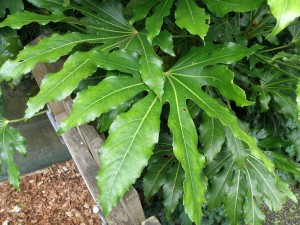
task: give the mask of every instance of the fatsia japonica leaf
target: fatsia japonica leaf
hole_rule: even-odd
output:
[[[160,34],[153,39],[153,45],[158,45],[161,49],[163,51],[168,54],[172,56],[176,56],[175,55],[173,48],[174,47],[173,44],[172,36],[167,30],[163,30]]]
[[[160,57],[155,54],[153,48],[150,44],[147,39],[146,34],[142,33],[137,33],[127,46],[126,49],[133,51],[137,51],[140,55],[140,73],[143,80],[146,85],[161,99],[164,91],[164,78],[162,66],[163,63]]]
[[[205,37],[209,27],[207,23],[210,17],[209,16],[205,14],[205,10],[202,8],[198,7],[194,0],[180,0],[177,8],[175,14],[176,23],[179,27],[184,28],[186,28],[191,34],[198,35],[203,39]]]
[[[255,0],[251,1],[245,0],[221,0],[215,1],[207,0],[203,0],[211,12],[218,16],[224,16],[226,13],[234,11],[237,12],[247,12],[255,9],[259,7],[264,1],[265,0]]]
[[[35,46],[28,46],[23,49],[19,54],[15,60],[9,60],[4,63],[0,69],[0,81],[4,80],[8,81],[12,79],[16,79],[23,74],[29,73],[38,62],[54,62],[64,55],[68,54],[77,44],[87,42],[96,42],[100,43],[105,42],[108,38],[102,38],[96,35],[85,34],[75,33],[68,33],[64,35],[54,34],[50,37],[42,40]]]
[[[36,22],[42,25],[46,25],[50,22],[63,22],[72,21],[75,23],[80,23],[75,18],[71,17],[67,17],[62,14],[58,14],[44,15],[28,11],[25,11],[21,12],[17,12],[13,14],[8,16],[4,21],[0,23],[0,27],[4,27],[7,26],[11,27],[15,29],[18,29],[33,22]]]
[[[12,14],[16,12],[24,10],[24,4],[22,0],[12,0],[8,1],[2,0],[0,3],[0,18],[4,17],[6,14],[6,9],[8,9],[11,15]]]
[[[29,118],[42,108],[48,101],[59,101],[64,99],[71,94],[78,85],[81,80],[94,73],[98,67],[108,70],[118,70],[122,72],[126,72],[137,76],[139,68],[138,58],[134,55],[129,53],[125,50],[115,51],[107,55],[99,51],[95,48],[88,52],[78,52],[72,55],[65,63],[63,69],[56,73],[47,75],[42,84],[41,89],[37,96],[30,99],[27,104],[28,106],[25,117]]]
[[[144,177],[143,181],[143,185],[145,197],[149,199],[150,198],[166,183],[166,175],[172,166],[172,164],[174,161],[174,157],[164,149],[158,149],[156,152],[154,149],[154,152],[149,161],[149,164],[146,175]],[[165,157],[160,157],[162,153]],[[170,152],[173,149],[169,149]]]
[[[171,215],[174,211],[178,205],[179,201],[182,197],[183,193],[183,184],[185,177],[184,171],[182,168],[181,164],[179,162],[175,162],[177,163],[170,169],[168,174],[167,175],[166,182],[163,187],[164,205],[166,211],[166,215],[170,220]]]
[[[158,141],[158,137],[160,126],[160,115],[162,106],[158,97],[151,93],[148,94],[148,95],[137,103],[126,113],[121,114],[112,125],[109,131],[109,135],[107,140],[101,149],[100,158],[101,169],[98,175],[97,180],[101,195],[99,201],[102,206],[104,215],[107,215],[111,209],[115,206],[122,196],[130,187],[140,175],[142,171],[147,164],[153,150],[154,146]],[[144,138],[144,134],[147,134],[147,138]],[[118,139],[118,143],[114,141]]]
[[[44,1],[36,0],[26,0],[35,6],[40,7],[38,8],[43,8],[47,9],[51,11],[53,11],[64,12],[62,11],[69,9],[63,6],[64,2],[64,0],[42,0]]]
[[[171,215],[176,208],[183,194],[184,172],[179,161],[175,157],[173,153],[172,140],[170,136],[164,133],[160,135],[158,144],[156,145],[153,153],[149,161],[148,166],[147,172],[143,180],[144,194],[149,198],[163,186],[163,200],[166,213],[168,219]]]
[[[74,126],[83,124],[91,121],[98,117],[103,113],[106,113],[116,108],[142,91],[147,89],[144,83],[138,78],[131,77],[127,76],[111,76],[101,81],[98,85],[89,87],[87,90],[80,92],[77,96],[74,101],[73,108],[71,115],[60,124],[60,128],[58,132],[60,133],[64,132]]]
[[[295,163],[295,162],[290,159],[286,157],[282,154],[277,152],[270,151],[266,151],[265,153],[269,159],[271,159],[275,166],[280,170],[296,176],[300,176],[300,164]]]
[[[193,48],[187,55],[183,57],[166,73],[168,78],[176,86],[176,90],[180,90],[187,99],[191,99],[211,117],[219,119],[223,125],[230,127],[230,128],[236,137],[248,144],[253,154],[264,162],[267,167],[272,171],[273,169],[273,165],[264,155],[257,146],[255,138],[250,136],[242,130],[236,117],[225,107],[221,105],[214,99],[205,93],[200,88],[201,84],[200,79],[197,73],[200,73],[204,66],[220,63],[232,63],[250,54],[253,54],[259,46],[254,46],[252,49],[244,48],[240,46],[230,44],[224,45],[210,45],[208,44],[201,48]]]
[[[129,6],[127,7],[132,9],[134,14],[132,18],[130,20],[130,24],[134,24],[133,23],[146,17],[149,12],[155,4],[159,2],[159,0],[131,0],[128,5]]]
[[[231,71],[225,66],[219,65],[220,66],[215,66],[211,68],[203,70],[200,75],[200,80],[201,85],[207,85],[212,86],[217,88],[225,98],[235,101],[236,105],[239,106],[248,106],[254,103],[247,100],[246,97],[245,92],[237,85],[233,84],[234,73]]]
[[[271,33],[272,34],[269,34],[267,38],[270,38],[275,36],[276,35],[285,28],[298,17],[300,16],[300,3],[299,1],[287,0],[269,0],[267,1],[270,7],[272,13],[277,20],[276,26],[275,27]]]
[[[183,202],[185,211],[194,222],[198,225],[200,224],[202,216],[202,211],[200,207],[204,202],[205,200],[204,194],[206,189],[206,185],[202,171],[205,164],[204,156],[199,153],[197,147],[198,139],[195,125],[187,109],[185,93],[183,89],[177,86],[172,79],[168,76],[165,86],[165,91],[164,100],[169,102],[170,106],[170,112],[168,120],[168,125],[172,132],[173,136],[173,146],[174,154],[181,163],[185,173]],[[197,173],[197,177],[193,175]]]
[[[300,81],[298,81],[297,88],[297,99],[296,97],[297,105],[298,115],[298,119],[300,122]]]
[[[263,112],[267,111],[269,108],[270,101],[272,97],[278,106],[278,111],[287,117],[295,121],[297,117],[297,111],[295,99],[295,88],[297,80],[293,78],[286,78],[282,77],[280,72],[270,68],[265,69],[267,70],[261,71],[260,76],[261,77],[260,82],[261,82],[260,86],[253,87],[258,91],[261,108]]]
[[[199,130],[200,132],[200,140],[203,146],[203,151],[206,158],[207,163],[211,163],[214,158],[220,151],[222,146],[225,141],[225,136],[224,127],[218,119],[215,119],[208,116],[204,113],[202,117],[202,119]]]
[[[170,9],[172,6],[174,0],[163,0],[165,1],[161,1],[155,8],[155,9],[154,13],[151,16],[146,19],[146,29],[148,30],[147,37],[150,43],[152,43],[153,38],[159,34],[163,23],[163,19],[164,17],[169,15],[170,11]]]
[[[20,133],[14,128],[8,125],[9,121],[0,115],[0,137],[1,135],[0,142],[0,164],[1,166],[1,161],[3,161],[7,168],[7,172],[8,174],[9,180],[13,187],[19,190],[19,172],[14,160],[13,155],[14,157],[14,150],[18,151],[21,155],[25,156],[26,152],[26,146],[24,137],[22,137]]]
[[[262,161],[251,155],[250,151],[246,147],[241,141],[235,138],[231,131],[228,128],[226,134],[227,143],[226,148],[222,150],[212,163],[207,167],[205,171],[210,183],[210,188],[208,194],[208,207],[211,209],[224,203],[226,215],[227,215],[232,224],[240,224],[244,216],[246,224],[261,224],[264,220],[264,215],[260,208],[261,203],[263,202],[271,209],[276,211],[280,209],[287,198],[287,197],[295,201],[295,197],[291,192],[287,186],[283,184],[280,178],[266,168]],[[238,158],[236,151],[241,151],[238,155],[242,155],[242,157]]]

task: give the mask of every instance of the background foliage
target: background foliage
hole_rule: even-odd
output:
[[[260,208],[263,202],[272,210],[279,211],[287,198],[297,201],[287,184],[278,175],[278,171],[289,173],[298,181],[300,173],[299,117],[300,87],[299,28],[300,2],[289,0],[265,0],[246,1],[229,0],[225,2],[184,0],[148,1],[141,0],[119,1],[76,0],[72,1],[54,0],[28,0],[24,5],[22,1],[14,1],[16,5],[0,2],[7,11],[0,11],[0,16],[10,13],[0,25],[0,29],[13,32],[6,36],[1,32],[3,64],[0,69],[0,80],[8,82],[20,79],[22,75],[30,72],[37,62],[54,62],[64,55],[70,55],[61,71],[46,76],[39,93],[28,101],[25,119],[31,118],[50,101],[59,101],[76,91],[72,113],[60,126],[58,133],[66,132],[71,127],[97,120],[99,131],[108,133],[108,138],[100,152],[101,169],[97,178],[101,196],[99,200],[105,215],[113,208],[121,197],[143,173],[144,196],[149,199],[161,190],[167,218],[169,218],[180,203],[189,219],[199,225],[202,219],[201,205],[211,210],[222,207],[231,224],[263,224],[264,215]],[[2,118],[1,160],[7,165],[10,181],[17,189],[19,176],[12,159],[14,146],[21,154],[25,153],[23,140],[19,134],[8,127],[9,121]],[[16,38],[16,29],[23,29],[33,23],[53,33],[34,46],[27,46],[15,56],[18,49],[9,38]],[[84,83],[89,76],[97,77],[98,84]]]

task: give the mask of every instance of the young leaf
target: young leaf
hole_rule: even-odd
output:
[[[109,135],[107,140],[101,149],[100,154],[100,159],[101,169],[98,175],[97,180],[101,195],[99,201],[102,206],[104,215],[107,215],[111,209],[115,206],[122,196],[124,194],[140,175],[144,167],[147,165],[149,157],[151,156],[154,145],[158,142],[158,137],[160,126],[160,115],[162,107],[157,96],[149,92],[149,95],[137,103],[126,113],[120,115],[110,128]],[[144,138],[143,134],[147,134],[147,139]],[[118,143],[114,141],[118,139]],[[141,152],[141,146],[143,147]]]
[[[150,43],[152,43],[153,38],[157,36],[160,33],[161,27],[163,23],[163,19],[164,17],[169,15],[171,6],[172,6],[173,2],[173,0],[163,0],[165,1],[161,1],[155,8],[155,11],[151,16],[146,19],[146,28],[148,32],[147,37]]]
[[[74,101],[73,108],[72,112],[69,117],[60,124],[58,133],[62,133],[74,126],[83,124],[92,121],[97,117],[99,117],[102,113],[106,113],[116,108],[122,104],[142,91],[147,89],[144,83],[138,78],[134,78],[126,76],[116,77],[117,76],[112,76],[107,78],[102,81],[96,86],[89,87],[87,90],[80,92],[77,96]]]
[[[130,8],[132,8],[134,15],[130,20],[130,24],[132,24],[139,20],[140,20],[146,17],[149,12],[154,5],[160,1],[158,0],[131,0],[128,5],[127,7]]]
[[[17,12],[13,14],[8,16],[4,21],[0,23],[0,27],[4,27],[7,26],[11,27],[15,29],[18,29],[33,22],[36,22],[42,25],[46,25],[50,22],[58,22],[71,21],[76,22],[77,20],[76,19],[71,17],[67,17],[62,14],[58,14],[44,15],[28,11],[25,11],[21,12]]]
[[[300,1],[286,0],[268,0],[268,3],[271,9],[271,11],[275,18],[277,19],[277,23],[275,27],[271,33],[266,37],[269,38],[273,37],[276,35],[290,24],[295,19],[300,16]]]
[[[1,154],[0,163],[0,165],[2,160],[3,161],[7,168],[7,172],[8,174],[9,180],[13,187],[19,190],[19,172],[13,158],[14,152],[14,150],[17,150],[21,155],[25,156],[26,152],[26,147],[25,140],[18,131],[14,128],[10,126],[8,126],[9,121],[4,118],[1,115],[0,122],[0,156]]]
[[[161,50],[170,55],[175,57],[175,54],[173,48],[174,47],[173,44],[172,36],[167,30],[163,30],[165,31],[160,32],[160,34],[153,39],[153,45],[158,45],[161,49]]]
[[[170,103],[170,112],[168,120],[168,125],[172,131],[173,137],[173,144],[174,154],[179,161],[180,161],[185,172],[184,191],[183,202],[185,211],[194,222],[199,225],[201,221],[202,213],[201,207],[205,200],[204,194],[206,189],[206,186],[203,175],[201,175],[205,162],[204,156],[199,153],[197,147],[197,134],[195,125],[187,109],[185,91],[174,83],[172,79],[168,77],[165,89],[165,100]],[[193,175],[197,173],[197,177]]]
[[[225,141],[225,136],[224,127],[220,122],[218,119],[215,119],[208,116],[204,113],[202,117],[202,119],[199,130],[200,130],[200,138],[201,142],[204,147],[204,154],[206,158],[207,164],[211,163],[214,158],[220,151],[222,146]]]
[[[186,28],[191,34],[198,35],[203,39],[205,37],[209,27],[207,23],[207,21],[210,17],[209,16],[205,14],[205,10],[203,8],[199,8],[196,3],[192,0],[180,0],[179,4],[175,13],[176,24],[180,27],[182,28]]]
[[[264,1],[265,0],[255,0],[251,1],[245,0],[225,0],[227,1],[221,0],[215,1],[207,0],[203,0],[211,12],[212,12],[217,16],[221,17],[225,15],[226,13],[234,11],[237,12],[247,12],[255,9],[259,7]]]

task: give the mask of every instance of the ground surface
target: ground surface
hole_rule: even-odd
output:
[[[100,219],[90,211],[94,204],[92,199],[73,161],[72,160],[64,163],[56,164],[37,173],[21,177],[21,184],[19,193],[12,188],[7,181],[0,183],[0,225],[22,224],[41,224],[45,225],[52,224],[76,224],[80,225],[101,224]]]

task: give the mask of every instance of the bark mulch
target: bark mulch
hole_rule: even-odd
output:
[[[55,164],[50,167],[35,173],[27,175],[21,177],[20,192],[16,192],[9,184],[7,181],[0,183],[0,225],[26,224],[41,224],[45,225],[52,224],[76,224],[80,225],[101,224],[100,220],[96,215],[91,212],[94,203],[84,182],[73,161],[72,160],[63,163]]]

